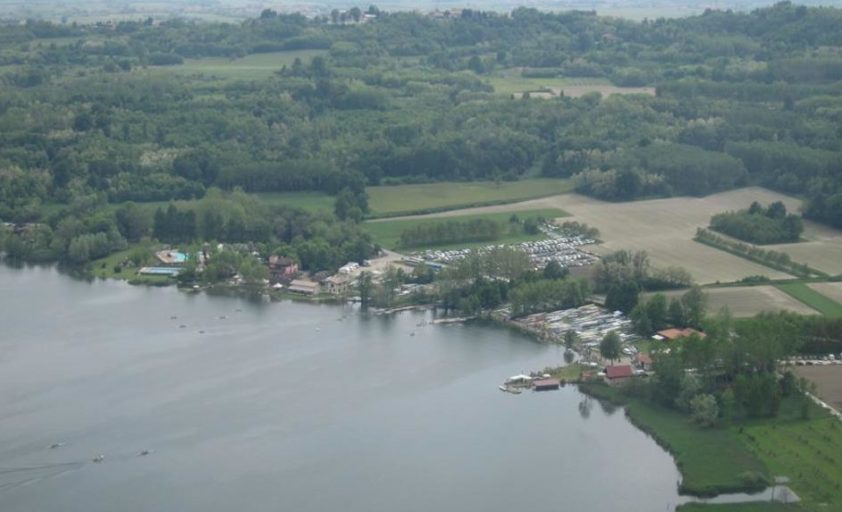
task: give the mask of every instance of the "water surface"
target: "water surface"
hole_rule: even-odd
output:
[[[74,280],[48,268],[0,269],[0,511],[20,511],[361,511],[502,511],[521,510],[670,511],[679,500],[676,489],[679,474],[670,456],[626,421],[621,410],[604,409],[569,387],[558,392],[502,394],[496,387],[508,375],[562,363],[562,351],[507,330],[485,326],[418,326],[430,313],[405,313],[392,317],[366,317],[349,307],[290,303],[259,303],[237,298],[186,294],[173,289],[134,287],[118,282]]]

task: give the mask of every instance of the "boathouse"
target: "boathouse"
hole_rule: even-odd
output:
[[[546,379],[535,380],[533,383],[533,389],[536,391],[557,390],[560,386],[560,381],[557,379],[548,378]]]

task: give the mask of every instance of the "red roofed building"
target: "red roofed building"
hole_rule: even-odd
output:
[[[672,341],[678,339],[695,335],[699,336],[701,338],[705,338],[705,334],[701,332],[691,328],[679,329],[673,328],[657,331],[657,335],[662,337],[665,341]]]
[[[613,365],[606,368],[605,375],[605,379],[608,384],[614,385],[623,383],[634,376],[634,375],[631,365]]]

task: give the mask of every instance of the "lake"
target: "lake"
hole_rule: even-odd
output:
[[[589,400],[571,386],[556,392],[507,394],[496,388],[507,376],[562,363],[563,349],[536,342],[516,332],[485,325],[420,325],[431,312],[407,312],[389,317],[368,316],[349,306],[254,302],[239,298],[184,293],[172,288],[133,287],[121,282],[77,280],[45,267],[17,269],[0,265],[0,508],[4,511],[361,511],[560,511],[666,511],[681,501],[677,494],[678,472],[671,457],[625,419],[623,412]]]

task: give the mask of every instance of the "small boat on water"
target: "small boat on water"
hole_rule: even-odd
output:
[[[507,392],[513,394],[521,394],[522,390],[520,389],[504,385],[499,385],[498,388],[502,391]]]

